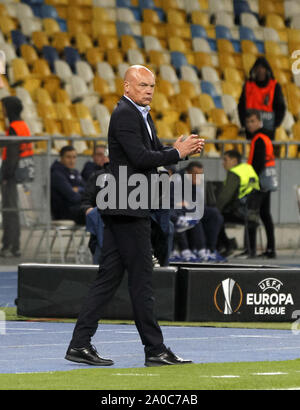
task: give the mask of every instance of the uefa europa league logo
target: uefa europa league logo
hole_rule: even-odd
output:
[[[214,294],[214,303],[219,312],[226,315],[230,315],[238,311],[241,306],[243,298],[243,294],[241,289],[238,283],[234,279],[228,278],[220,283],[217,287]],[[238,296],[233,298],[233,294],[236,288]]]
[[[222,286],[225,299],[225,301],[224,314],[229,315],[233,313],[231,302],[233,289],[236,282],[232,279],[229,278],[223,281],[222,282]]]

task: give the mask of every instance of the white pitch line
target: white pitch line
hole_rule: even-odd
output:
[[[290,373],[282,372],[267,372],[265,373],[251,373],[251,375],[258,376],[272,376],[283,375],[287,375]]]

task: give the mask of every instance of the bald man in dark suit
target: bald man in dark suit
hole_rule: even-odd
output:
[[[154,302],[152,282],[152,269],[150,207],[133,209],[127,204],[121,204],[122,198],[117,197],[117,206],[112,209],[102,209],[101,214],[105,225],[103,247],[98,276],[94,283],[78,318],[66,356],[68,360],[102,366],[114,364],[112,360],[101,358],[90,342],[97,329],[102,307],[112,298],[122,279],[125,269],[128,273],[128,285],[137,329],[144,346],[146,366],[156,366],[191,363],[191,361],[180,358],[164,345],[162,331],[154,316]],[[172,147],[164,147],[158,139],[149,111],[155,87],[155,75],[144,66],[131,66],[126,73],[124,83],[124,94],[111,116],[108,137],[110,169],[118,188],[122,182],[122,175],[120,179],[120,167],[126,167],[126,184],[131,176],[142,173],[150,184],[151,175],[157,174],[157,167],[176,163],[188,155],[201,152],[205,143],[195,135],[191,135],[185,139],[182,137],[178,138]],[[128,186],[128,199],[134,187]]]

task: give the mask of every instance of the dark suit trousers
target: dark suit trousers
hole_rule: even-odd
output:
[[[77,321],[70,347],[81,347],[89,345],[91,339],[97,330],[98,322],[101,317],[101,310],[106,303],[111,300],[123,277],[126,268],[128,272],[128,286],[134,314],[135,323],[146,352],[159,352],[164,350],[162,333],[154,315],[154,302],[152,282],[151,226],[149,218],[138,218],[123,216],[104,216],[104,238],[98,275],[90,290]]]

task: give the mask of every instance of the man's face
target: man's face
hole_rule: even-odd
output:
[[[227,155],[224,155],[223,160],[223,166],[226,171],[230,170],[232,168],[237,165],[238,165],[238,162],[236,158],[232,158]]]
[[[258,65],[255,71],[255,73],[257,81],[261,82],[265,81],[265,80],[267,76],[267,71],[266,67],[262,66],[263,65]]]
[[[192,184],[195,185],[197,184],[197,179],[196,181],[197,175],[202,174],[203,174],[203,168],[198,167],[194,167],[188,172],[192,177]]]
[[[125,80],[124,85],[125,95],[127,96],[138,105],[142,106],[146,106],[150,104],[153,98],[154,89],[155,85],[155,79],[153,74],[149,71],[145,69],[141,69],[137,70],[134,70],[130,76]]]
[[[260,119],[255,115],[251,115],[250,117],[246,118],[245,122],[246,128],[250,133],[251,134],[253,134],[262,127],[262,124]]]
[[[93,155],[93,159],[95,163],[96,164],[101,167],[106,163],[108,159],[106,155],[105,154],[105,147],[98,147],[95,149],[95,153]]]
[[[76,166],[76,164],[77,154],[75,150],[71,150],[73,151],[68,151],[64,153],[64,154],[61,158],[61,163],[66,167],[70,169],[74,169]]]

